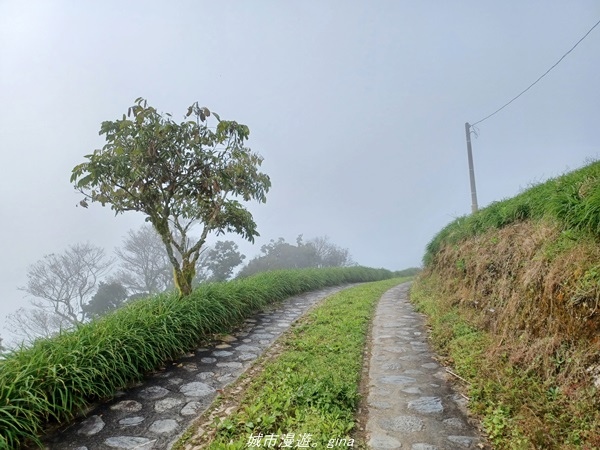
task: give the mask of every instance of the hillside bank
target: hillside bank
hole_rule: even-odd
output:
[[[491,440],[497,448],[600,449],[600,268],[600,164],[594,163],[583,168],[533,187],[516,197],[495,203],[473,215],[457,219],[441,231],[428,246],[424,271],[413,286],[411,298],[418,308],[429,315],[434,344],[467,382],[471,407],[482,419]]]

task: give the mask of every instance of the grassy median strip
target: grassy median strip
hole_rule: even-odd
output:
[[[226,417],[216,418],[212,424],[212,431],[197,438],[195,442],[179,442],[179,448],[237,449],[259,447],[276,448],[287,445],[298,446],[307,445],[311,448],[325,448],[329,445],[344,446],[348,444],[355,425],[355,414],[359,400],[359,385],[363,363],[363,353],[370,321],[376,304],[383,293],[407,279],[396,278],[363,285],[334,294],[321,305],[310,312],[287,332],[278,343],[281,351],[278,357],[265,363],[261,372],[250,381],[235,412]],[[206,442],[207,435],[212,436],[212,442]],[[187,435],[200,434],[189,431]]]

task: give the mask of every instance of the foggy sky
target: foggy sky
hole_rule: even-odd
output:
[[[316,1],[108,1],[98,2],[3,0],[0,4],[0,249],[0,328],[5,315],[28,302],[16,288],[25,284],[27,267],[48,253],[64,251],[69,244],[88,241],[112,252],[129,229],[144,223],[142,214],[129,213],[115,217],[111,210],[92,203],[88,210],[75,207],[80,198],[69,182],[71,169],[104,143],[98,132],[102,121],[119,119],[138,96],[179,121],[195,100],[228,119],[247,124],[251,130],[249,146],[264,157],[263,169],[271,177],[272,187],[265,205],[249,204],[261,234],[254,247],[231,235],[249,259],[258,253],[261,245],[280,236],[293,242],[299,233],[308,238],[327,235],[363,265],[394,270],[420,265],[426,243],[448,222],[471,211],[464,124],[485,117],[520,92],[558,60],[600,17],[600,5],[596,0],[552,1]],[[472,142],[480,207],[515,194],[528,185],[579,167],[598,155],[600,104],[600,26],[537,86],[500,113],[479,125],[479,137]]]

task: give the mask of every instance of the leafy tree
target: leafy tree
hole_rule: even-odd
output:
[[[120,269],[113,278],[132,294],[150,294],[162,292],[173,287],[173,269],[164,245],[160,237],[150,225],[144,225],[136,231],[130,230],[124,239],[122,248],[115,251],[120,263]]]
[[[169,260],[168,255],[160,237],[150,225],[144,225],[136,231],[130,230],[123,241],[123,246],[115,251],[121,263],[119,271],[111,279],[121,284],[133,295],[146,295],[165,291],[173,288],[172,266]],[[217,241],[214,247],[205,246],[201,249],[199,257],[196,263],[196,271],[195,284],[206,281],[222,281],[231,277],[234,269],[242,263],[245,258],[238,250],[238,246],[232,241]]]
[[[261,247],[262,254],[249,261],[241,270],[238,276],[243,277],[261,272],[279,269],[286,269],[312,267],[314,259],[311,249],[304,248],[287,243],[284,238],[280,238],[276,241],[272,240],[267,244]]]
[[[91,298],[101,277],[107,273],[112,263],[106,257],[103,249],[87,243],[71,245],[63,254],[49,254],[29,267],[27,274],[27,285],[18,289],[25,291],[36,299],[31,302],[35,308],[46,311],[59,318],[53,321],[63,326],[67,325],[74,326],[83,322],[88,318],[85,311],[84,306]]]
[[[100,134],[105,136],[106,146],[86,156],[87,161],[74,167],[70,180],[85,197],[79,204],[87,208],[87,200],[111,206],[115,213],[130,211],[142,211],[160,236],[174,270],[175,285],[182,296],[190,293],[200,252],[209,233],[235,232],[251,242],[258,234],[252,215],[242,205],[239,200],[265,202],[270,185],[269,177],[258,170],[263,158],[243,145],[250,135],[248,127],[233,121],[225,121],[204,107],[199,107],[197,102],[188,108],[185,122],[175,123],[169,114],[161,115],[143,99],[138,98],[122,119],[102,122]],[[201,227],[200,238],[190,243],[189,232],[197,223]],[[211,115],[217,120],[216,127],[209,127],[208,119]]]
[[[231,277],[234,269],[242,263],[245,258],[238,250],[237,244],[232,241],[218,241],[214,246],[206,251],[202,267],[208,272],[207,281],[225,281]]]
[[[296,241],[296,245],[288,244],[283,238],[279,238],[277,241],[271,240],[269,244],[264,245],[260,248],[262,254],[249,261],[247,265],[243,267],[238,276],[242,277],[251,275],[260,272],[279,269],[288,269],[314,267],[327,267],[348,266],[354,264],[347,249],[343,249],[329,242],[328,237],[317,238],[304,242],[301,234]]]
[[[97,292],[87,304],[83,308],[87,316],[92,319],[100,317],[122,305],[126,301],[128,296],[127,291],[119,282],[114,281],[108,283],[100,282]]]

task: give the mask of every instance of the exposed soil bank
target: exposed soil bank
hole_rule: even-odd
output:
[[[430,316],[434,345],[454,363],[458,373],[470,382],[471,407],[483,416],[490,438],[498,448],[580,448],[585,449],[600,448],[600,404],[598,392],[600,385],[600,242],[586,234],[562,229],[548,221],[534,222],[516,222],[501,229],[495,229],[455,244],[441,246],[413,287],[412,301]]]

